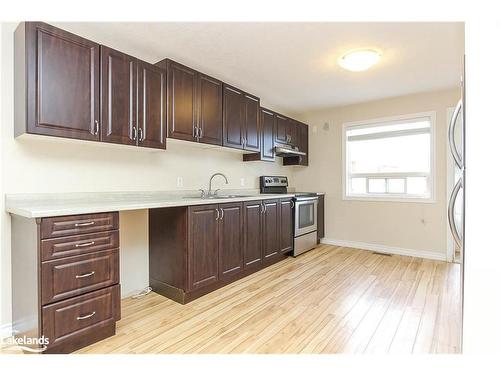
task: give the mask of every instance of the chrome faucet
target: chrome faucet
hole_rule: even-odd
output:
[[[228,184],[228,180],[226,176],[224,174],[220,173],[215,173],[210,177],[209,184],[209,189],[207,194],[209,197],[212,196],[216,196],[219,189],[217,189],[213,192],[212,193],[211,187],[213,178],[216,176],[221,176],[225,179],[225,183]]]

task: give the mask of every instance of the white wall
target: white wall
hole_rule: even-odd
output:
[[[10,216],[4,212],[4,194],[13,193],[76,192],[109,191],[175,190],[178,175],[183,177],[184,189],[207,188],[209,176],[215,172],[223,172],[229,177],[229,185],[222,185],[220,179],[214,182],[216,188],[258,188],[258,176],[266,174],[291,175],[292,168],[282,166],[282,162],[242,162],[242,155],[232,151],[210,150],[196,148],[180,142],[169,144],[167,151],[150,151],[131,147],[79,141],[71,141],[46,137],[34,137],[26,139],[14,139],[13,131],[13,34],[16,24],[2,24],[1,43],[1,130],[0,134],[2,179],[0,224],[1,228],[0,327],[11,322],[10,225]],[[121,212],[120,254],[122,294],[126,295],[148,285],[147,228],[147,210]],[[239,183],[244,179],[244,187]]]
[[[459,88],[451,90],[410,95],[306,113],[301,116],[304,121],[310,125],[309,134],[309,167],[295,171],[294,178],[295,186],[300,190],[317,190],[326,192],[325,237],[330,240],[356,242],[394,248],[403,251],[408,250],[428,256],[445,257],[447,244],[447,227],[446,210],[447,206],[446,185],[447,126],[446,119],[446,109],[455,105],[460,96]],[[436,203],[410,203],[342,200],[342,124],[346,122],[366,120],[436,110]],[[325,131],[323,127],[327,121],[331,129]]]

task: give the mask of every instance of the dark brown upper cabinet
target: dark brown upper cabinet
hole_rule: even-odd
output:
[[[298,146],[298,122],[292,119],[287,117],[280,114],[276,114],[276,131],[275,142],[281,144],[285,144],[289,145]]]
[[[308,132],[309,128],[306,124],[295,122],[297,129],[297,140],[296,145],[298,146],[299,150],[306,153],[306,155],[297,156],[289,157],[283,159],[283,165],[293,165],[308,166],[308,149],[309,137]]]
[[[137,62],[135,58],[107,47],[101,45],[101,80],[102,84],[101,88],[102,92],[101,115],[101,139],[106,142],[133,145],[137,145],[137,135],[138,131],[137,116]]]
[[[133,145],[144,147],[166,149],[166,78],[165,71],[158,67],[139,60],[133,57],[101,45],[101,116],[102,122],[101,139],[105,142]]]
[[[298,127],[299,123],[293,119],[289,119],[287,132],[289,141],[288,140],[288,144],[295,146],[298,146]]]
[[[166,61],[168,76],[168,90],[169,94],[168,107],[168,137],[182,140],[197,141],[196,123],[197,119],[196,112],[196,71],[172,61]]]
[[[222,145],[222,110],[223,106],[222,91],[223,82],[198,72],[197,80],[198,86],[197,105],[198,119],[197,123],[198,127],[198,140],[200,142],[218,145]]]
[[[261,111],[261,120],[262,138],[261,159],[269,161],[275,161],[275,148],[274,141],[276,129],[276,123],[277,117],[275,113],[266,109],[262,108]]]
[[[175,139],[219,145],[222,145],[222,82],[209,76],[205,75],[179,63],[167,59],[156,64],[166,68],[168,73],[168,90],[169,94],[168,107],[168,137]]]
[[[28,133],[87,140],[99,140],[99,45],[93,42],[70,33],[40,22],[22,22],[15,31],[15,136]]]
[[[275,141],[279,143],[288,143],[288,131],[289,127],[288,122],[289,122],[288,118],[279,114],[276,114],[276,136]]]
[[[234,87],[224,84],[223,99],[223,145],[229,147],[241,149],[249,151],[259,152],[261,143],[259,114],[260,102],[259,98],[246,93]]]
[[[244,147],[245,150],[259,152],[261,148],[261,140],[260,121],[259,117],[260,103],[259,99],[251,95],[245,94],[245,114]]]
[[[137,96],[138,100],[138,119],[137,123],[138,129],[137,139],[138,145],[142,147],[166,149],[166,137],[167,125],[166,108],[167,104],[166,99],[167,95],[166,88],[166,71],[159,67],[139,60],[137,69],[138,79],[138,92]]]
[[[261,145],[260,152],[256,153],[243,154],[243,161],[275,161],[275,143],[276,121],[277,115],[272,111],[264,108],[260,108],[260,117],[261,141]]]

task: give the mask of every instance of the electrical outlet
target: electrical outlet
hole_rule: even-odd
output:
[[[240,178],[240,184],[243,188],[245,185],[245,179],[244,178]]]
[[[313,126],[312,129],[312,133],[314,133],[312,134],[317,133],[317,126]]]
[[[183,178],[179,176],[178,178],[177,176],[177,187],[179,188],[183,187]]]

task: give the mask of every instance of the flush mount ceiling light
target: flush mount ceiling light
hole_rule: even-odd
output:
[[[380,60],[381,53],[375,50],[371,49],[363,49],[349,52],[344,55],[338,59],[338,62],[341,67],[347,70],[358,72],[367,70],[374,65]]]

